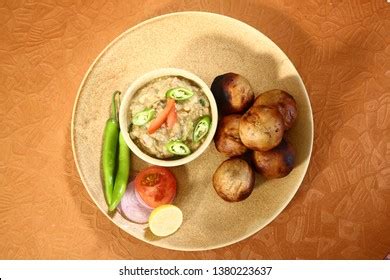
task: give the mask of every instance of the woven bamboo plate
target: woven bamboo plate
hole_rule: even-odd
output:
[[[229,245],[249,237],[270,223],[288,204],[300,186],[308,167],[313,141],[313,121],[309,98],[299,74],[287,56],[268,38],[259,31],[244,23],[222,15],[200,12],[184,12],[160,16],[141,23],[125,32],[113,41],[97,58],[84,77],[75,102],[72,121],[72,145],[76,164],[81,178],[87,191],[100,210],[119,227],[136,238],[160,247],[184,251],[213,249]],[[101,170],[101,153],[103,129],[109,113],[111,95],[114,90],[125,91],[133,80],[152,69],[171,67],[186,69],[196,74],[210,86],[214,77],[225,72],[236,72],[246,77],[250,82],[256,94],[275,88],[283,89],[293,95],[298,104],[299,116],[294,126],[288,133],[288,137],[296,149],[297,155],[297,166],[286,178],[265,181],[257,175],[255,188],[250,198],[238,203],[227,203],[217,196],[211,183],[213,172],[225,158],[216,151],[212,142],[204,154],[189,164],[171,169],[178,179],[178,192],[174,204],[182,209],[184,216],[183,226],[174,234],[165,238],[157,238],[152,235],[146,225],[140,225],[127,221],[119,213],[109,216],[102,189]],[[132,155],[133,174],[148,165]]]

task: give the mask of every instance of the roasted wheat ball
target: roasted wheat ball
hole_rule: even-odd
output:
[[[228,115],[223,117],[220,121],[214,138],[215,145],[217,150],[225,155],[229,157],[239,156],[243,154],[247,151],[247,147],[242,143],[239,134],[239,126],[241,115],[235,114],[231,114],[233,115]]]
[[[241,113],[245,112],[252,104],[254,99],[254,94],[250,84],[247,79],[242,76],[238,74],[232,73],[226,73],[215,78],[211,86],[211,90],[215,98],[218,105],[219,111],[222,115]]]
[[[265,106],[253,106],[240,118],[239,131],[240,139],[245,146],[250,149],[260,151],[267,151],[277,146],[283,138],[284,128],[283,118],[277,108]]]
[[[268,179],[285,177],[290,173],[294,166],[295,162],[295,152],[291,144],[286,141],[287,140],[282,140],[280,144],[276,147],[268,151],[252,151],[252,161],[257,172],[264,176],[264,177]]]
[[[244,160],[237,158],[233,158],[225,161],[218,167],[213,176],[213,185],[215,190],[220,197],[227,201],[232,202],[237,202],[246,199],[252,192],[254,185],[255,179],[255,175],[253,170],[251,166]]]
[[[253,106],[265,105],[263,106],[276,106],[283,117],[285,131],[291,128],[297,117],[298,112],[297,111],[297,105],[295,99],[288,93],[282,90],[275,89],[263,93],[256,97],[255,101]]]

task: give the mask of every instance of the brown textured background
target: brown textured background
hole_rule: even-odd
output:
[[[390,249],[390,5],[385,0],[371,1],[298,1],[286,0],[270,1],[68,1],[2,1],[0,5],[0,186],[0,259],[7,259],[139,259],[199,259],[203,258],[232,259],[383,259]],[[315,123],[315,140],[311,163],[303,184],[295,197],[283,213],[268,226],[252,237],[232,246],[212,251],[188,253],[160,249],[136,240],[112,224],[95,206],[82,185],[73,161],[70,140],[70,122],[73,104],[79,84],[92,61],[108,43],[128,28],[148,18],[171,12],[184,10],[202,10],[224,14],[246,22],[262,31],[284,50],[301,74],[311,98]]]

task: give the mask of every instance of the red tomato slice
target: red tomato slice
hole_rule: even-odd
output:
[[[172,129],[177,120],[177,114],[176,107],[174,106],[169,113],[167,119],[167,127],[170,129]]]
[[[135,181],[135,188],[139,195],[145,203],[151,207],[155,208],[161,205],[171,203],[176,194],[176,180],[173,174],[167,168],[155,166],[151,166],[143,170],[136,176]]]
[[[148,129],[148,133],[151,134],[158,130],[167,119],[169,114],[173,107],[175,107],[175,100],[173,99],[168,99],[167,102],[166,106],[159,116],[152,120]]]

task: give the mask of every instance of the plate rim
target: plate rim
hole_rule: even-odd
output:
[[[132,237],[136,239],[156,247],[170,250],[188,252],[207,251],[226,247],[238,243],[251,237],[267,226],[281,214],[292,200],[300,188],[305,177],[311,161],[314,139],[314,120],[310,98],[302,78],[295,65],[287,55],[272,39],[256,28],[245,22],[232,17],[217,13],[201,11],[181,11],[160,15],[146,19],[127,29],[116,37],[101,51],[88,68],[83,77],[77,90],[77,93],[73,105],[71,121],[71,134],[70,132],[72,151],[73,157],[76,168],[84,187],[90,198],[101,212],[113,223],[121,230]],[[257,228],[257,229],[231,241],[212,246],[207,246],[200,248],[187,248],[164,245],[153,243],[153,241],[146,240],[133,235],[125,230],[110,217],[99,205],[93,197],[86,186],[86,182],[80,167],[78,158],[76,154],[75,145],[75,118],[77,106],[79,102],[80,95],[86,80],[96,64],[108,49],[109,49],[118,41],[128,33],[132,32],[132,31],[152,22],[160,20],[166,17],[176,16],[179,15],[205,15],[221,17],[223,18],[245,26],[265,36],[273,47],[277,49],[288,59],[296,73],[303,88],[308,104],[308,109],[310,116],[311,135],[310,136],[310,147],[307,165],[299,179],[299,183],[296,189],[292,192],[288,198],[271,217],[266,220],[262,227]]]

